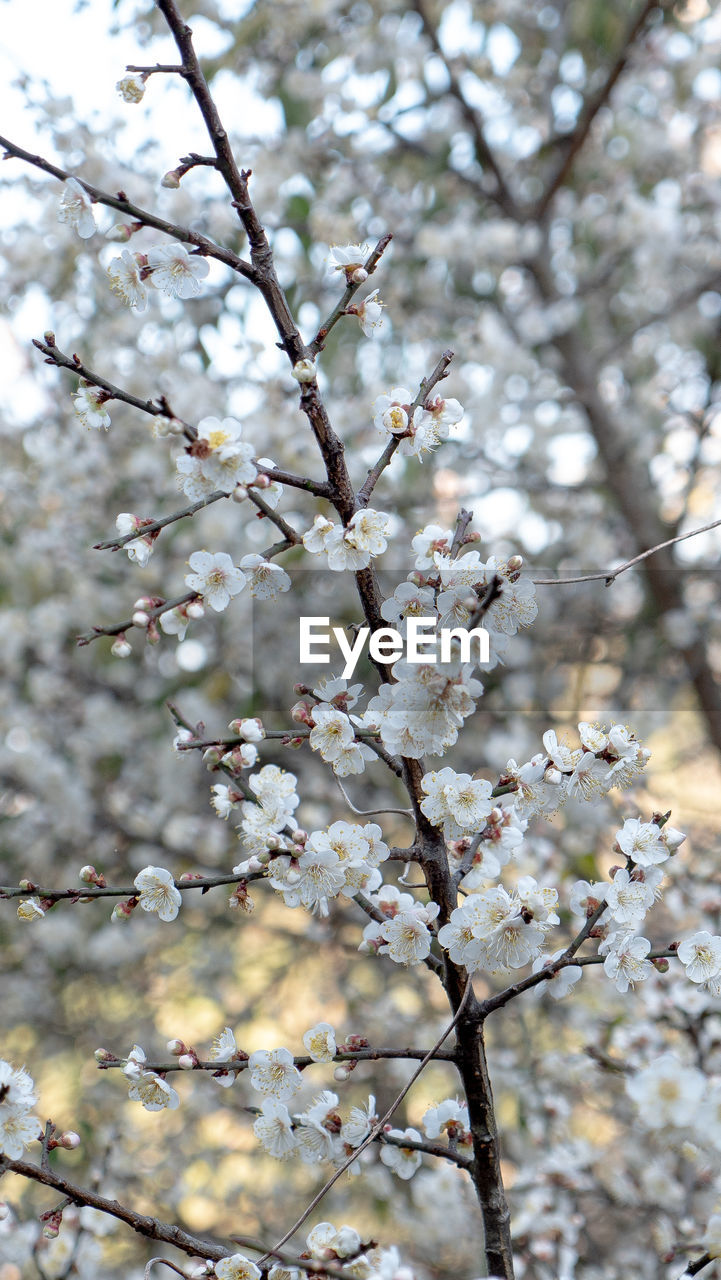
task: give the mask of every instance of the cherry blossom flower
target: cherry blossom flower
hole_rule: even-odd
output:
[[[125,103],[136,104],[140,102],[144,95],[146,87],[146,78],[143,74],[137,73],[128,73],[117,82],[115,88]]]
[[[224,611],[232,598],[241,592],[246,583],[246,576],[241,569],[235,567],[231,558],[227,553],[210,553],[206,551],[198,551],[191,554],[188,564],[193,572],[185,576],[185,583],[190,589],[198,592],[203,598],[204,602],[217,612]]]
[[[177,635],[179,641],[183,640],[190,622],[186,609],[182,606],[177,606],[171,610],[167,611],[160,615],[159,620],[160,625],[164,633],[168,635]]]
[[[399,912],[394,918],[381,925],[380,930],[384,943],[380,948],[380,952],[388,955],[394,962],[408,966],[418,965],[430,954],[432,937],[427,925],[438,915],[439,907],[434,903],[429,903],[425,908],[415,905],[411,910]]]
[[[73,395],[74,409],[83,424],[90,429],[108,429],[111,424],[110,415],[103,406],[109,397],[106,392],[92,386],[84,380],[81,380],[78,391]]]
[[[113,258],[107,269],[112,291],[126,305],[133,308],[138,312],[145,311],[147,304],[147,290],[142,275],[142,270],[138,255],[132,253],[128,250],[123,250],[119,257]]]
[[[293,1055],[283,1047],[272,1051],[260,1050],[250,1055],[249,1064],[251,1087],[280,1101],[291,1098],[300,1089],[302,1082],[301,1075],[293,1061]]]
[[[463,1141],[468,1134],[469,1121],[468,1108],[466,1104],[456,1099],[449,1098],[427,1110],[422,1121],[426,1136],[430,1139],[437,1139],[444,1135]]]
[[[17,918],[22,921],[28,923],[32,923],[45,917],[45,911],[41,905],[39,898],[33,896],[28,898],[20,900],[17,909]]]
[[[622,930],[611,933],[599,946],[599,954],[604,955],[604,971],[615,983],[617,991],[624,993],[637,982],[646,980],[653,971],[652,963],[645,958],[650,950],[650,943],[646,938],[634,936],[632,932]]]
[[[166,1081],[152,1071],[144,1071],[137,1077],[133,1079],[128,1092],[128,1099],[140,1101],[145,1109],[149,1111],[158,1111],[164,1109],[175,1110],[179,1105],[180,1099],[177,1093]]]
[[[320,1022],[303,1034],[303,1042],[306,1049],[313,1060],[319,1062],[329,1062],[334,1059],[336,1050],[335,1030],[330,1023]]]
[[[410,1147],[406,1147],[389,1143],[381,1145],[380,1156],[381,1162],[400,1178],[406,1180],[412,1178],[422,1161],[422,1153]],[[418,1142],[422,1141],[422,1135],[412,1127],[404,1130],[391,1129],[387,1136],[401,1141],[405,1138]]]
[[[181,243],[156,245],[149,249],[146,256],[151,273],[150,278],[154,286],[171,297],[187,299],[198,295],[201,291],[200,280],[208,274],[209,266],[205,258],[196,254],[191,255]]]
[[[337,528],[332,521],[320,514],[315,517],[313,525],[302,537],[303,546],[312,554],[320,554],[326,551],[329,535]]]
[[[374,332],[382,323],[382,309],[384,305],[378,298],[379,289],[374,289],[362,302],[349,304],[348,313],[357,316],[362,330],[366,337],[372,337]]]
[[[721,938],[704,930],[683,941],[678,947],[677,954],[686,971],[686,975],[693,983],[703,983],[721,974]]]
[[[627,870],[623,869],[617,872],[607,889],[605,897],[610,915],[615,923],[634,927],[642,921],[655,899],[653,888],[643,880],[632,877]]]
[[[90,197],[77,179],[71,177],[66,180],[58,214],[58,221],[67,224],[73,228],[82,239],[87,239],[97,231]]]
[[[702,1073],[696,1069],[682,1064],[674,1054],[666,1052],[644,1069],[629,1077],[626,1083],[626,1091],[638,1106],[640,1120],[650,1129],[662,1129],[669,1125],[680,1127],[692,1123],[703,1095],[705,1087],[705,1079]]]
[[[258,554],[247,554],[240,560],[240,568],[247,576],[251,595],[257,599],[271,600],[276,599],[280,593],[287,591],[291,586],[291,580],[288,574],[277,564]]]
[[[373,420],[374,425],[381,434],[402,435],[409,430],[409,415],[410,405],[413,399],[412,393],[404,387],[393,387],[387,394],[378,396],[374,401],[372,406]]]
[[[263,1099],[261,1106],[261,1114],[253,1123],[253,1130],[265,1150],[276,1159],[284,1160],[291,1156],[297,1145],[297,1141],[289,1112],[285,1105],[273,1097]]]
[[[348,1147],[355,1149],[363,1143],[377,1121],[376,1110],[376,1100],[374,1095],[369,1095],[367,1103],[363,1107],[355,1106],[351,1107],[348,1118],[341,1128],[341,1139]]]
[[[369,246],[364,244],[349,244],[342,246],[332,246],[327,260],[330,271],[344,271],[347,276],[362,267],[369,255]]]
[[[421,810],[435,826],[443,824],[445,839],[454,839],[470,832],[475,833],[481,830],[494,806],[491,796],[493,788],[491,783],[485,780],[473,780],[470,774],[459,774],[447,767],[437,772],[426,773],[421,781],[421,786],[427,797],[421,804]]]
[[[144,911],[157,913],[161,921],[170,922],[176,918],[182,901],[182,894],[175,886],[171,873],[162,867],[148,866],[135,876],[134,884],[139,893],[139,904]]]
[[[255,1264],[240,1253],[235,1253],[215,1263],[215,1274],[219,1280],[260,1280],[262,1274],[259,1268]]]
[[[547,991],[555,1001],[564,998],[581,978],[583,974],[583,968],[578,965],[569,964],[559,969],[540,984],[538,990]],[[533,974],[542,972],[545,967],[549,966],[563,955],[563,951],[559,950],[550,956],[539,956],[533,961],[532,970]]]
[[[669,850],[661,838],[662,830],[654,823],[645,823],[636,817],[625,821],[622,829],[615,834],[616,843],[621,851],[639,866],[644,867],[662,863],[669,857]]]
[[[139,536],[125,544],[124,548],[130,560],[142,567],[147,565],[152,554],[155,539],[155,535]],[[131,513],[123,512],[116,517],[116,528],[121,538],[132,532],[141,530],[143,522],[136,516]]]
[[[327,1261],[329,1250],[340,1258],[351,1257],[359,1253],[361,1245],[361,1238],[355,1229],[345,1225],[338,1229],[332,1224],[328,1222],[323,1222],[318,1224],[311,1230],[306,1238],[307,1247],[313,1257]]]
[[[309,743],[312,750],[318,750],[325,762],[333,762],[345,750],[354,743],[354,729],[347,715],[326,703],[321,703],[313,709],[314,727],[310,731]]]
[[[21,1159],[25,1148],[33,1141],[42,1137],[42,1128],[39,1121],[23,1107],[2,1105],[0,1109],[0,1155],[6,1156],[12,1160]]]
[[[416,554],[415,569],[420,570],[432,569],[436,566],[436,556],[446,557],[452,543],[453,533],[435,524],[428,524],[412,538],[412,547]]]

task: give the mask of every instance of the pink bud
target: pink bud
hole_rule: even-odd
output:
[[[168,1041],[166,1046],[167,1052],[174,1056],[179,1056],[188,1051],[183,1041],[179,1039],[173,1039]]]
[[[81,1142],[80,1135],[74,1131],[65,1131],[60,1136],[57,1144],[68,1150],[72,1150],[78,1148]]]

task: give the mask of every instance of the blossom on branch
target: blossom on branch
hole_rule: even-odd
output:
[[[242,591],[246,583],[246,576],[241,569],[235,567],[231,558],[227,553],[210,553],[206,551],[198,551],[191,554],[188,562],[193,573],[185,575],[185,583],[190,589],[198,592],[203,598],[204,602],[216,612],[224,611],[231,599]]]
[[[142,273],[143,256],[132,253],[128,250],[123,250],[119,257],[113,258],[107,269],[112,291],[126,305],[133,308],[138,312],[142,312],[146,309],[148,296]]]
[[[91,198],[77,179],[71,177],[66,180],[58,214],[58,221],[70,225],[83,240],[91,237],[97,229],[93,212]]]
[[[190,254],[181,243],[156,245],[148,249],[147,260],[151,283],[157,288],[169,296],[180,299],[188,299],[199,295],[201,289],[200,280],[209,273],[209,264],[205,258],[197,254]]]
[[[90,429],[108,429],[111,424],[110,415],[103,406],[109,398],[108,394],[101,389],[96,388],[84,380],[81,380],[78,391],[73,395],[73,402],[75,411],[83,424]]]
[[[170,872],[161,867],[147,866],[135,877],[134,884],[139,894],[139,904],[143,910],[157,914],[162,921],[169,922],[176,918],[182,901],[182,895],[175,885]]]

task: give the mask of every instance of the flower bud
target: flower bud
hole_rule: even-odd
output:
[[[333,1073],[334,1078],[337,1082],[342,1083],[348,1080],[350,1076],[350,1072],[347,1065],[343,1064],[336,1067]]]
[[[246,487],[242,485],[237,485],[235,489],[232,492],[231,497],[234,502],[241,503],[247,499],[248,495],[248,491]]]
[[[293,367],[292,372],[292,377],[301,384],[315,382],[316,374],[316,370],[314,360],[307,358],[299,360]]]
[[[191,601],[186,607],[186,613],[188,617],[193,620],[199,620],[205,616],[205,608],[201,601]]]
[[[81,1143],[80,1135],[74,1131],[64,1131],[57,1140],[57,1144],[67,1150],[73,1150],[78,1148]]]
[[[149,644],[154,645],[159,644],[161,637],[156,621],[151,618],[147,630],[147,640]]]
[[[181,436],[185,433],[185,427],[182,421],[176,418],[172,418],[168,420],[168,434]]]
[[[132,650],[131,646],[127,640],[124,633],[121,633],[111,646],[111,654],[116,657],[121,658],[127,658],[132,654]]]
[[[172,1039],[167,1042],[166,1047],[167,1052],[174,1056],[178,1056],[186,1052],[186,1047],[183,1041],[179,1039]]]
[[[358,267],[350,274],[350,281],[355,284],[359,285],[365,282],[368,278],[368,271],[363,267]]]
[[[105,1062],[116,1061],[115,1056],[107,1050],[101,1047],[100,1047],[94,1051],[94,1058],[98,1063]]]
[[[669,971],[669,960],[665,957],[653,958],[651,962],[658,972],[663,974]]]
[[[115,223],[105,234],[106,238],[110,240],[123,243],[128,241],[133,233],[133,229],[130,224],[120,223]]]
[[[26,892],[33,892],[37,886],[27,878],[24,878],[19,881],[19,888]]]
[[[115,904],[111,914],[111,922],[123,921],[127,919],[131,916],[132,912],[137,904],[137,899],[128,899]]]
[[[294,722],[306,724],[310,722],[310,710],[307,704],[303,701],[299,701],[291,707],[290,716]]]
[[[180,186],[180,175],[178,169],[168,171],[164,174],[160,185],[165,188],[172,189],[178,189]]]
[[[221,761],[223,753],[222,749],[218,747],[210,747],[204,751],[202,758],[204,764],[209,771],[213,771],[217,769]]]
[[[178,1056],[178,1066],[183,1070],[190,1070],[194,1069],[197,1060],[194,1054],[188,1053],[184,1053]]]
[[[147,628],[150,622],[150,616],[143,610],[138,610],[132,614],[132,622],[134,626],[141,628]]]
[[[79,873],[79,879],[84,883],[91,884],[95,884],[97,873],[95,868],[91,865],[87,865],[82,867]]]
[[[517,580],[523,566],[523,558],[519,555],[510,556],[506,567],[509,579],[513,581]]]

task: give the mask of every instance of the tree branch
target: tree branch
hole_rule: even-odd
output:
[[[38,168],[63,181],[75,177],[91,199],[97,203],[113,208],[146,226],[152,227],[179,241],[192,244],[202,251],[204,255],[222,262],[233,270],[251,281],[255,281],[255,273],[252,265],[232,252],[215,243],[194,230],[168,221],[128,201],[123,191],[114,196],[49,162],[40,156],[31,154],[0,135],[0,146],[5,152],[5,158],[12,156]]]

